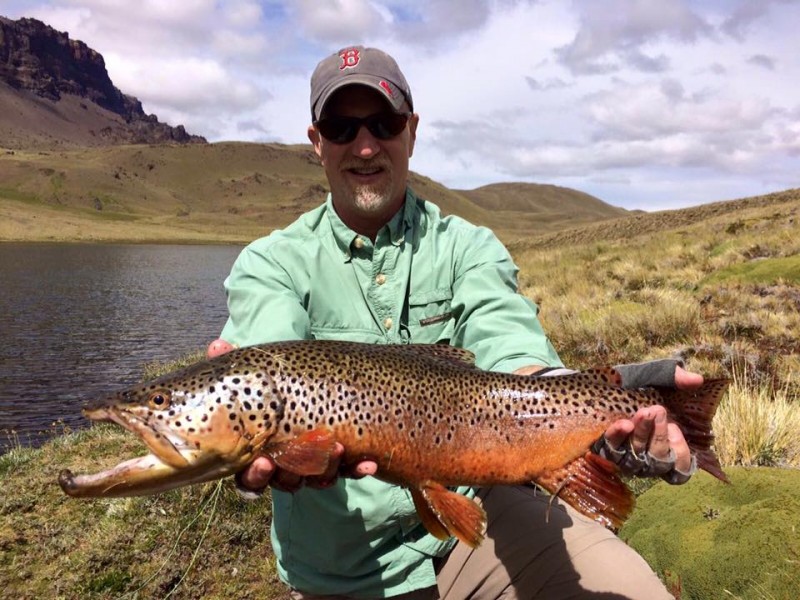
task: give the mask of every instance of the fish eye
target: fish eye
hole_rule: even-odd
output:
[[[171,396],[169,392],[164,390],[160,390],[151,393],[148,399],[148,405],[155,410],[163,410],[169,407],[171,403]]]

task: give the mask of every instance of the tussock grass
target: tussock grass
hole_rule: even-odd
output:
[[[725,399],[719,408],[714,420],[715,448],[722,463],[726,465],[800,467],[800,402],[795,398],[791,398],[785,386],[776,390],[770,382],[754,384],[748,380],[747,375],[736,372]]]

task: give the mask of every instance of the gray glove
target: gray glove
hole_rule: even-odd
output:
[[[688,473],[675,469],[675,454],[671,448],[667,459],[660,459],[655,457],[648,451],[642,454],[636,453],[631,447],[611,448],[603,434],[591,447],[592,452],[616,464],[625,476],[652,477],[660,477],[665,481],[673,485],[685,484],[697,470],[696,458],[693,454]]]
[[[622,379],[622,387],[626,389],[635,389],[643,387],[658,387],[675,388],[675,373],[678,366],[684,367],[683,361],[679,359],[661,359],[657,360],[615,366],[614,368],[620,375]]]

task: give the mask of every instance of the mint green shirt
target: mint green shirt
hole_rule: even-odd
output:
[[[517,270],[509,254],[489,229],[474,226],[457,217],[442,217],[437,206],[418,198],[408,189],[404,208],[378,232],[375,242],[350,230],[335,213],[330,195],[324,205],[304,215],[288,227],[251,243],[239,256],[225,282],[230,316],[220,337],[239,346],[294,339],[332,339],[385,344],[420,343],[447,343],[473,351],[480,368],[509,372],[526,365],[562,366],[539,323],[535,304],[517,292]],[[370,477],[359,480],[340,478],[336,486],[326,490],[302,489],[293,495],[274,490],[272,536],[280,576],[288,585],[308,593],[349,595],[360,598],[385,598],[436,585],[431,557],[443,555],[456,543],[452,540],[443,542],[428,534],[418,519],[408,491]],[[461,488],[460,492],[472,495],[470,488]]]

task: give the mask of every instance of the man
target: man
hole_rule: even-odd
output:
[[[226,281],[230,316],[220,338],[208,348],[212,357],[233,347],[289,339],[338,339],[375,343],[448,343],[471,350],[481,368],[529,375],[547,367],[563,366],[537,321],[535,306],[517,292],[516,269],[508,253],[491,232],[454,217],[443,218],[436,207],[421,199],[407,186],[408,164],[414,148],[419,118],[414,112],[410,88],[394,60],[375,48],[351,47],[324,59],[311,77],[312,124],[307,133],[323,165],[331,190],[326,202],[285,229],[253,243],[242,252]],[[530,488],[501,486],[484,490],[460,489],[482,503],[488,514],[487,540],[475,551],[454,540],[443,542],[428,534],[417,518],[408,492],[370,477],[377,467],[369,461],[347,466],[349,477],[337,478],[339,466],[336,458],[325,475],[304,481],[261,457],[236,479],[241,490],[252,495],[271,484],[274,509],[272,539],[280,575],[297,599],[342,598],[462,599],[595,597],[610,598],[670,598],[645,562],[607,530],[555,501],[547,519],[547,501]],[[687,480],[693,469],[693,460],[679,429],[668,423],[663,407],[651,407],[611,425],[597,449],[619,462],[659,474],[676,483]],[[643,383],[698,385],[703,379],[670,364],[665,382],[662,365],[630,370]],[[654,378],[646,369],[659,371]]]

